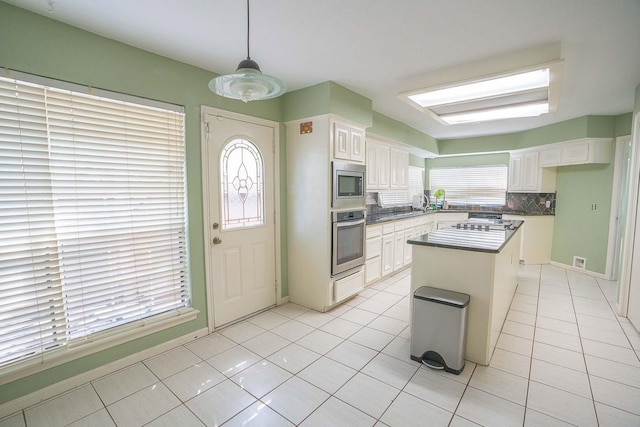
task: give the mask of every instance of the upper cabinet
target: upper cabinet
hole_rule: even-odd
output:
[[[367,140],[366,147],[366,174],[367,180],[366,185],[367,191],[390,190],[390,147],[372,140]]]
[[[551,167],[598,163],[610,163],[611,159],[611,151],[612,139],[608,138],[588,138],[578,140],[552,144],[540,148],[540,167]]]
[[[390,188],[399,190],[408,189],[409,154],[407,151],[394,148],[390,148],[390,167],[391,177]]]
[[[532,192],[536,193],[547,192],[555,192],[555,170],[540,168],[540,153],[537,149],[511,152],[510,155],[508,192]]]
[[[361,163],[365,163],[365,133],[364,129],[355,127],[344,123],[334,121],[332,134],[333,140],[333,155],[334,159],[344,160]]]
[[[367,191],[403,190],[408,188],[409,152],[391,144],[368,138],[366,145],[366,161]]]

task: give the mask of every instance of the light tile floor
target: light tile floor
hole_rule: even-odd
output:
[[[405,270],[365,290],[361,295],[324,315],[293,304],[283,305],[210,335],[84,385],[0,421],[0,426],[215,426],[469,426],[640,425],[640,335],[626,319],[617,317],[611,309],[616,294],[615,283],[547,265],[521,267],[519,285],[489,367],[468,363],[460,376],[430,370],[409,359],[409,270]]]

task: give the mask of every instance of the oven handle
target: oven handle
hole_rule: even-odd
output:
[[[334,223],[338,228],[348,226],[352,226],[356,225],[363,224],[365,223],[365,219],[359,219],[361,220],[351,221],[346,221],[338,222]]]

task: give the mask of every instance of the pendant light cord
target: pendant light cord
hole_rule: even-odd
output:
[[[247,0],[247,59],[250,59],[249,43],[250,35],[250,23],[249,4],[249,0]]]

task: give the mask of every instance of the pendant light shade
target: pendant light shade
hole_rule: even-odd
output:
[[[254,100],[263,100],[278,97],[286,92],[286,84],[278,78],[262,74],[259,65],[250,58],[249,49],[249,30],[250,26],[249,15],[249,0],[247,0],[247,58],[241,61],[238,66],[235,73],[219,76],[213,79],[209,83],[209,89],[218,95],[228,98],[240,100],[244,102],[248,102]]]

